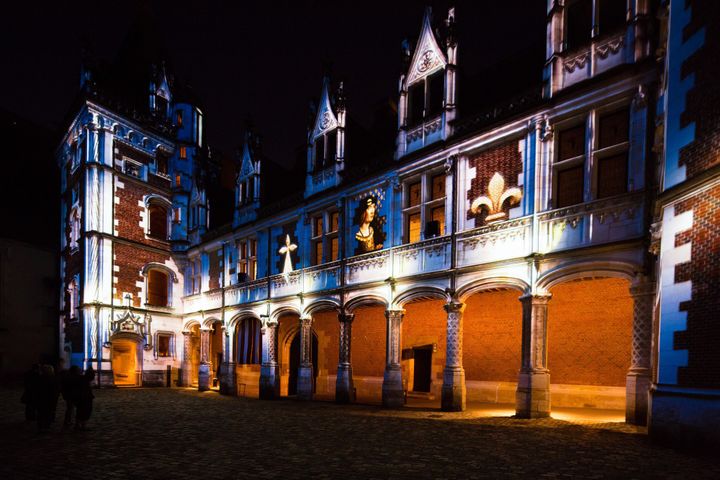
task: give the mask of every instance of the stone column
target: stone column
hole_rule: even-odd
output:
[[[520,297],[522,304],[522,362],[516,394],[516,416],[522,418],[541,418],[550,416],[550,375],[547,366],[547,304],[551,297],[551,294],[527,294]]]
[[[297,381],[297,399],[302,400],[311,400],[313,396],[313,386],[314,382],[312,358],[311,354],[312,342],[312,316],[301,316],[299,320],[300,330],[300,362]]]
[[[219,375],[220,389],[220,393],[226,395],[237,395],[237,391],[236,372],[234,359],[235,357],[233,345],[234,337],[229,329],[224,327],[224,342],[223,361],[220,367]]]
[[[355,401],[355,394],[352,375],[351,352],[351,331],[354,314],[341,312],[338,316],[340,330],[339,337],[339,360],[336,381],[336,403],[349,403]]]
[[[397,310],[386,310],[387,327],[386,336],[386,363],[382,388],[382,402],[384,407],[395,408],[402,407],[405,403],[405,396],[401,364],[401,327],[404,310],[399,309]]]
[[[441,403],[442,411],[464,411],[466,406],[466,391],[462,352],[463,342],[463,313],[465,304],[452,300],[444,306],[447,313],[447,333],[446,364],[443,373],[443,379]]]
[[[655,288],[655,283],[650,281],[644,276],[638,276],[629,290],[634,301],[631,360],[631,365],[626,378],[626,422],[637,425],[646,425],[647,421],[649,389],[651,384],[651,350],[652,318]]]
[[[269,400],[279,398],[280,394],[279,367],[277,360],[277,334],[278,322],[275,320],[268,320],[261,329],[263,340],[263,362],[261,366],[260,384],[259,387],[260,399]]]
[[[204,391],[209,389],[212,375],[212,363],[210,357],[210,342],[211,328],[200,328],[200,360],[198,380],[198,390]]]
[[[183,357],[181,367],[181,377],[180,382],[182,386],[187,387],[191,385],[192,381],[191,374],[192,376],[192,363],[191,359],[192,355],[192,332],[188,331],[182,331],[183,339]]]

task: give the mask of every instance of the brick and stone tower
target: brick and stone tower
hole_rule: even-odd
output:
[[[151,385],[165,382],[166,367],[172,363],[175,353],[175,333],[181,326],[174,310],[181,305],[182,273],[171,251],[183,252],[206,229],[207,205],[204,192],[197,184],[199,159],[203,154],[202,114],[197,106],[184,98],[174,96],[172,81],[162,61],[146,62],[125,50],[125,59],[131,59],[132,69],[122,60],[107,71],[83,69],[82,92],[72,120],[57,152],[62,181],[61,334],[64,349],[72,363],[101,371],[98,382],[104,385]]]
[[[678,443],[720,441],[720,331],[717,321],[720,304],[717,279],[720,265],[720,92],[717,82],[720,71],[717,59],[720,54],[720,9],[717,2],[706,0],[687,2],[673,0],[665,3],[661,11],[661,35],[658,52],[659,60],[664,61],[663,86],[659,102],[655,149],[661,156],[661,168],[659,173],[660,193],[655,210],[652,250],[658,257],[657,301],[654,306],[656,324],[654,381],[650,396],[649,432],[653,436]]]

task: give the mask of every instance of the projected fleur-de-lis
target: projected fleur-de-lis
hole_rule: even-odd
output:
[[[292,244],[288,233],[286,236],[285,245],[279,249],[279,254],[285,255],[283,274],[288,274],[293,271],[291,256],[292,251],[296,250],[297,246],[298,245]]]
[[[488,185],[487,196],[481,196],[475,199],[471,205],[471,212],[476,215],[483,206],[487,208],[488,214],[485,219],[487,223],[500,220],[506,215],[503,210],[503,206],[507,200],[510,206],[518,203],[522,197],[522,193],[520,189],[516,187],[512,187],[505,190],[505,183],[504,179],[500,173],[496,172],[492,177]]]

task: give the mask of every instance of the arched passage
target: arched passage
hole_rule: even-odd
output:
[[[575,278],[570,281],[555,284],[549,289],[552,296],[548,304],[548,366],[551,382],[551,402],[553,407],[576,407],[624,410],[625,406],[625,384],[631,358],[633,310],[633,301],[629,291],[630,282],[623,278]]]
[[[356,393],[356,402],[378,404],[382,402],[382,387],[386,356],[386,320],[385,313],[386,307],[383,300],[377,300],[354,304],[350,310],[354,315],[351,335],[352,355],[353,383]]]
[[[465,371],[467,402],[493,403],[513,405],[515,401],[515,394],[521,362],[522,330],[522,306],[519,298],[523,292],[515,288],[502,285],[496,287],[475,290],[464,298],[465,308],[463,316],[463,365]]]
[[[405,311],[402,322],[401,345],[401,365],[408,406],[416,406],[440,407],[443,372],[446,360],[447,315],[443,307],[446,302],[444,291],[437,289],[423,287],[404,292],[397,299]]]
[[[259,383],[263,353],[262,348],[262,342],[261,323],[259,319],[253,316],[245,316],[236,321],[234,325],[235,356],[237,387],[238,395],[256,398],[259,397]]]
[[[278,315],[278,343],[280,374],[280,396],[293,396],[297,394],[297,381],[301,354],[300,350],[301,334],[299,326],[300,318],[298,314],[293,312],[287,311]],[[313,364],[313,373],[314,381],[313,386],[317,384],[317,376],[318,370],[316,366],[320,360],[318,356],[318,346],[317,337],[312,326],[311,326],[311,334],[310,357]]]

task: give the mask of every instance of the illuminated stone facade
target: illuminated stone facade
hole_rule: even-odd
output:
[[[555,406],[625,409],[628,422],[650,425],[651,431],[687,427],[682,417],[694,400],[717,412],[717,373],[701,368],[706,354],[713,369],[717,359],[705,347],[718,333],[709,326],[713,288],[703,283],[717,276],[717,231],[717,171],[707,157],[717,154],[717,107],[697,116],[695,129],[677,118],[698,101],[680,99],[694,88],[689,79],[676,78],[684,61],[700,48],[705,27],[694,25],[694,36],[677,38],[677,30],[694,18],[682,2],[665,3],[652,12],[647,1],[615,2],[589,1],[592,28],[583,36],[562,26],[584,21],[576,2],[548,0],[548,59],[541,94],[521,104],[465,117],[457,116],[455,11],[449,10],[439,39],[428,11],[400,84],[396,146],[377,173],[354,179],[346,162],[344,91],[325,78],[315,121],[308,133],[307,173],[303,198],[295,205],[268,209],[261,201],[263,166],[252,134],[247,134],[237,181],[233,227],[206,235],[207,205],[202,173],[202,114],[195,105],[172,99],[172,88],[161,74],[151,88],[152,109],[169,130],[141,125],[90,99],[80,108],[58,153],[64,181],[63,335],[75,362],[100,366],[103,383],[183,385],[260,398],[294,395],[301,399],[375,402],[397,408],[414,397],[437,401],[444,410],[463,410],[468,401],[515,403],[518,417],[547,417]],[[695,61],[697,78],[704,78],[706,63]],[[136,342],[133,352],[116,350],[128,340]],[[653,48],[666,65],[659,73]],[[165,229],[156,219],[164,211]],[[656,22],[661,34],[650,37]]]

